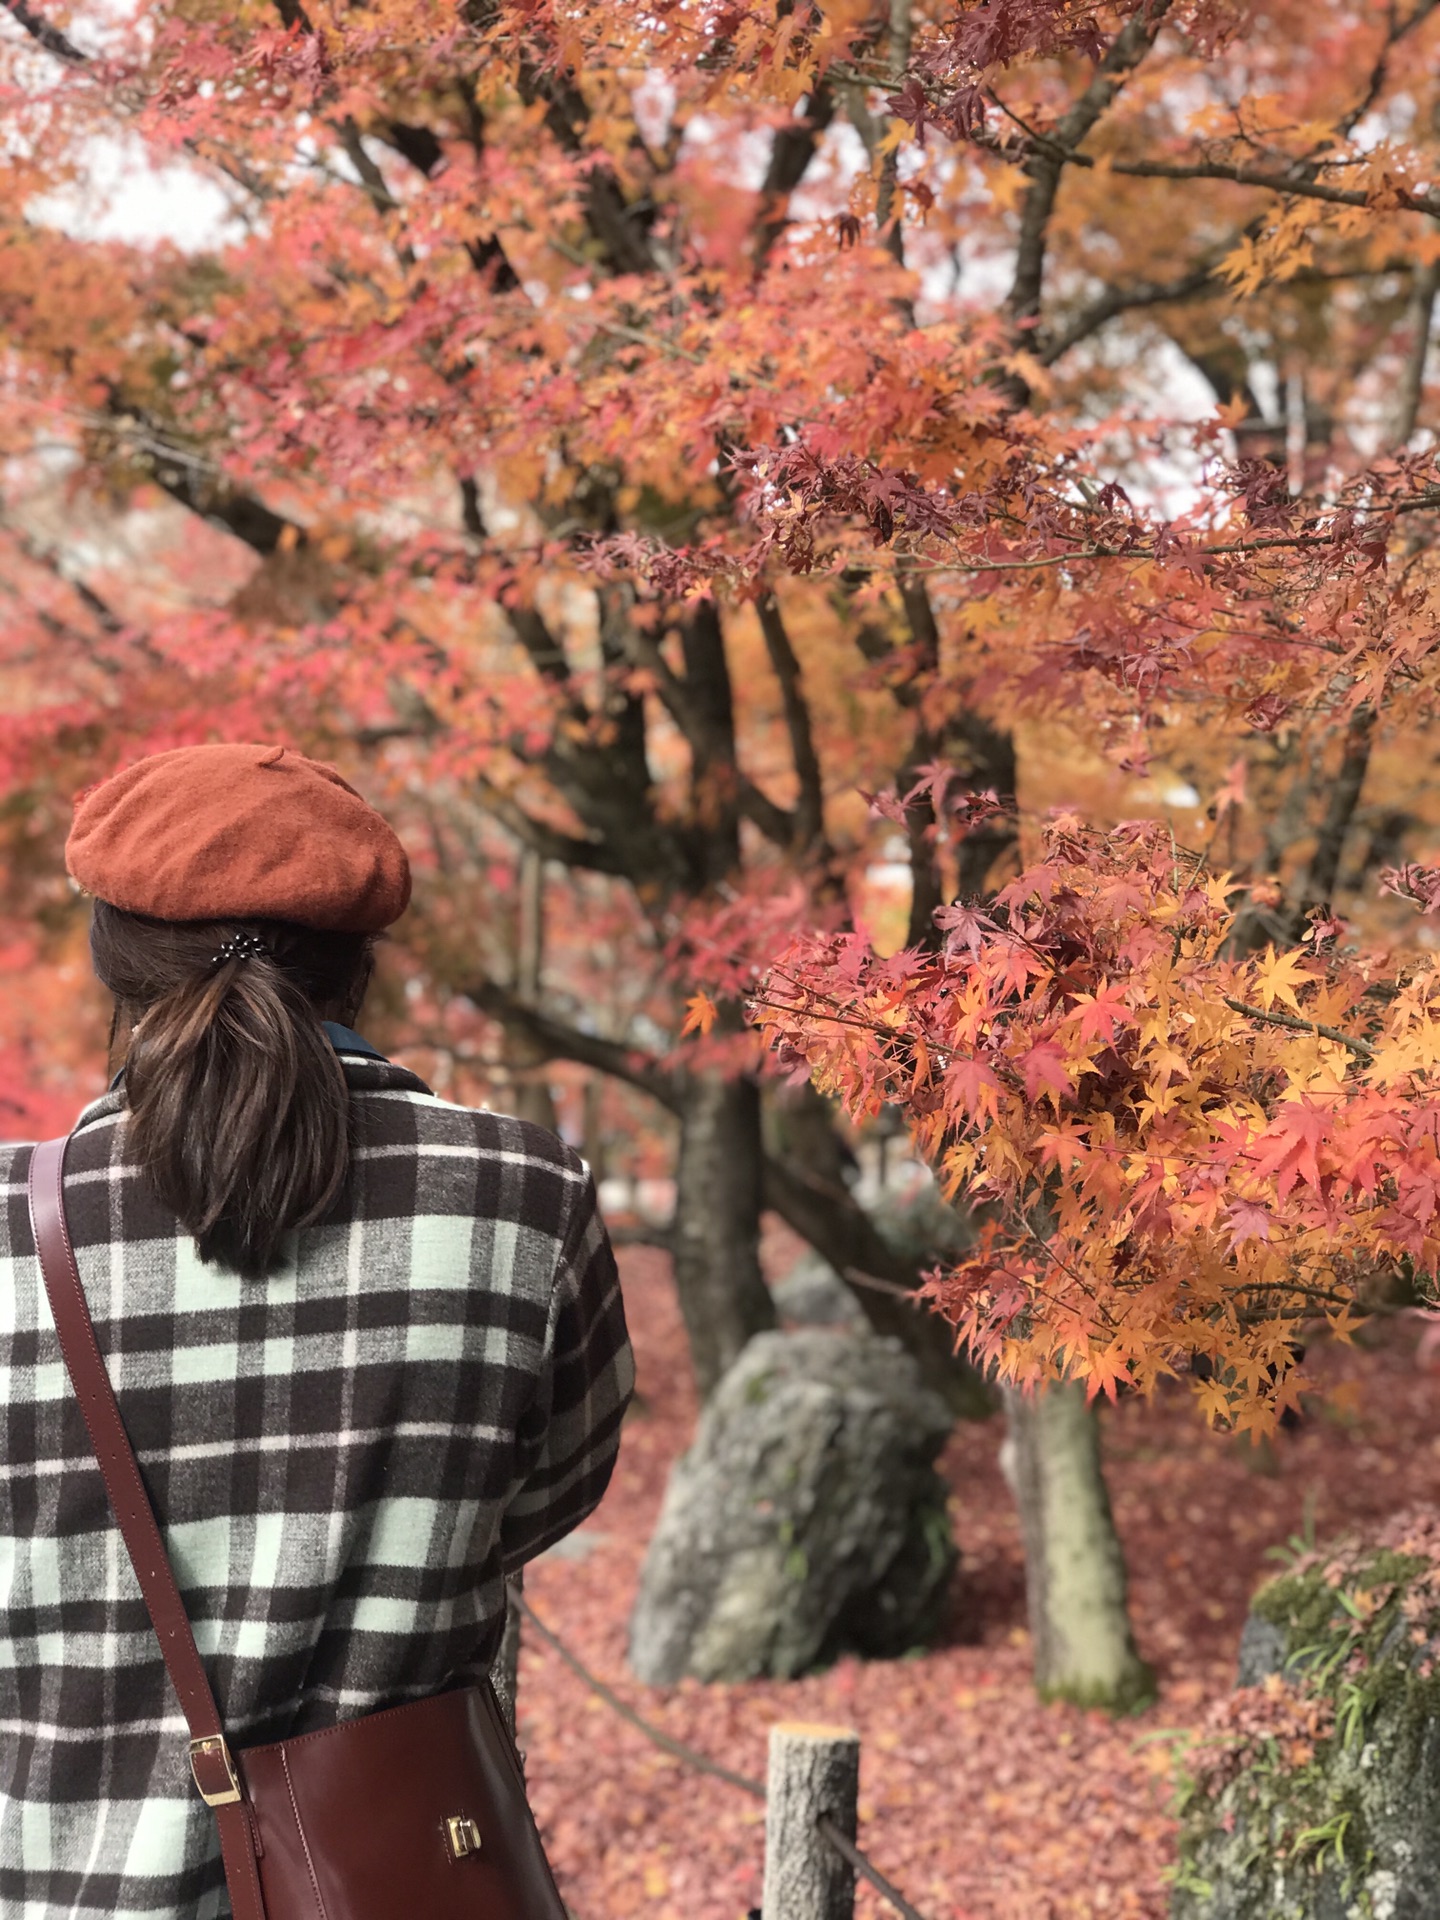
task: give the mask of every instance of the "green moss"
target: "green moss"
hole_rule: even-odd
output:
[[[1308,1640],[1322,1634],[1338,1608],[1336,1590],[1327,1584],[1318,1570],[1285,1574],[1269,1582],[1257,1592],[1251,1610],[1270,1624]]]
[[[1380,1741],[1387,1777],[1404,1779],[1420,1762],[1425,1734],[1440,1716],[1440,1676],[1417,1670],[1402,1605],[1408,1589],[1433,1572],[1427,1559],[1379,1549],[1326,1568],[1306,1563],[1268,1582],[1254,1599],[1253,1612],[1285,1635],[1284,1698],[1310,1698],[1333,1712],[1333,1725],[1310,1745],[1300,1765],[1286,1758],[1308,1743],[1265,1734],[1264,1698],[1241,1711],[1235,1722],[1245,1761],[1232,1776],[1224,1764],[1178,1782],[1177,1811],[1181,1819],[1180,1856],[1174,1883],[1181,1913],[1217,1879],[1247,1888],[1246,1920],[1287,1920],[1310,1911],[1323,1880],[1356,1916],[1370,1912],[1364,1879],[1377,1860],[1377,1838],[1366,1803],[1373,1795],[1361,1757],[1368,1742]]]
[[[1046,1703],[1063,1702],[1088,1710],[1098,1709],[1118,1717],[1143,1711],[1156,1697],[1155,1671],[1145,1662],[1132,1662],[1117,1686],[1057,1686],[1039,1689],[1040,1698]]]

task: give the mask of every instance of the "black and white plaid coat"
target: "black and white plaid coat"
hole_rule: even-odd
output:
[[[406,1701],[489,1669],[504,1623],[502,1575],[573,1528],[598,1502],[609,1477],[634,1376],[615,1268],[584,1164],[552,1135],[516,1120],[445,1104],[398,1066],[343,1052],[358,1140],[350,1193],[335,1220],[292,1236],[282,1268],[262,1283],[205,1265],[126,1160],[122,1095],[111,1092],[85,1111],[67,1157],[66,1199],[78,1261],[99,1338],[232,1743],[263,1742]],[[213,1818],[189,1782],[186,1731],[68,1384],[35,1257],[25,1198],[29,1147],[0,1148],[0,1911],[6,1920],[208,1920],[228,1913]]]

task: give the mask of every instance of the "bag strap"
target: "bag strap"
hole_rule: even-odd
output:
[[[131,1560],[168,1674],[189,1726],[191,1771],[202,1797],[216,1812],[234,1920],[265,1920],[250,1813],[224,1734],[221,1719],[98,1344],[76,1263],[64,1207],[62,1175],[68,1136],[39,1143],[32,1152],[28,1188],[31,1225],[61,1350],[118,1526]]]

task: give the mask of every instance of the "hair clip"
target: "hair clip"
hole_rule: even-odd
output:
[[[244,933],[227,938],[212,957],[212,971],[232,961],[243,962],[250,959],[270,957],[268,948],[260,936],[252,933]]]

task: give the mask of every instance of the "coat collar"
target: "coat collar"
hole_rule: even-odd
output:
[[[347,1084],[354,1091],[399,1091],[431,1095],[432,1090],[417,1074],[392,1062],[355,1031],[338,1023],[326,1021],[322,1023],[333,1048],[340,1057]],[[122,1067],[106,1092],[83,1109],[75,1124],[76,1130],[123,1111],[125,1104]]]

